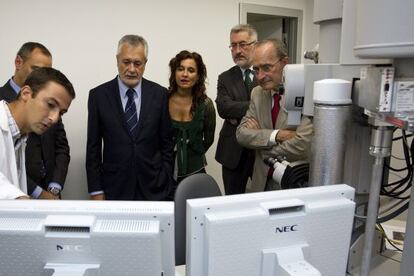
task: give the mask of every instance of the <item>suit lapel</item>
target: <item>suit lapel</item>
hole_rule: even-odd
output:
[[[8,102],[10,102],[16,99],[17,98],[17,94],[12,87],[9,80],[4,86],[3,89],[3,93],[2,98]]]
[[[272,92],[263,90],[262,107],[263,105],[264,111],[263,109],[264,117],[264,121],[265,125],[264,128],[269,129],[273,129],[272,118],[271,114],[272,106],[272,98],[271,93]]]
[[[258,110],[258,114],[261,116],[263,124],[261,127],[265,129],[273,129],[272,117],[271,115],[272,105],[272,95],[270,91],[263,90],[260,86],[261,92],[260,96],[261,94],[260,100],[257,106]],[[280,108],[278,116],[276,120],[275,128],[274,129],[279,129],[284,126],[286,125],[287,116],[287,112],[284,107],[284,96],[282,96],[280,103]]]
[[[106,95],[108,99],[108,106],[112,106],[114,110],[115,115],[123,126],[125,131],[130,135],[127,124],[125,119],[123,106],[122,105],[117,78],[116,78],[111,82],[111,86],[110,89],[106,90]]]
[[[236,87],[236,89],[238,96],[239,99],[242,100],[246,101],[250,99],[250,95],[248,95],[248,94],[245,87],[241,70],[240,69],[238,66],[234,66],[232,72],[232,81]]]
[[[252,83],[253,88],[259,85],[255,74],[253,74],[254,78],[253,76],[253,85]],[[250,99],[250,94],[249,96],[249,101]]]
[[[283,95],[280,97],[282,97],[280,103],[280,108],[278,116],[276,120],[275,128],[278,129],[282,128],[282,127],[287,125],[286,123],[287,119],[287,115],[288,115],[286,110],[284,107],[284,101],[285,99]]]
[[[144,128],[145,120],[146,120],[148,115],[151,111],[152,110],[149,110],[152,105],[151,104],[152,99],[151,94],[151,89],[147,81],[143,78],[142,77],[141,96],[141,104],[139,117],[138,126],[138,138],[142,132]]]

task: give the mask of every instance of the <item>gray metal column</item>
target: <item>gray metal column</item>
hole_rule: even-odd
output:
[[[370,154],[376,158],[372,168],[372,174],[370,192],[369,196],[367,218],[365,228],[365,236],[361,267],[361,271],[360,276],[369,276],[371,262],[373,242],[375,235],[375,229],[378,213],[380,191],[382,183],[383,164],[384,158],[390,156],[391,152],[392,139],[393,131],[392,127],[380,126],[372,128],[371,144],[370,149]]]
[[[406,224],[406,232],[404,242],[404,248],[400,270],[400,276],[412,276],[414,273],[414,189],[412,185],[411,189],[411,193],[410,202]]]
[[[351,117],[351,106],[352,102],[350,98],[351,92],[351,82],[339,79],[325,79],[314,82],[314,121],[313,119],[314,134],[311,147],[311,160],[309,180],[309,186],[320,186],[338,184],[343,183],[343,174],[345,155],[347,131],[348,131]]]
[[[343,183],[346,143],[347,132],[349,129],[351,114],[351,105],[324,105],[315,103],[313,124],[314,126],[314,135],[312,142],[311,168],[309,182],[309,186],[322,186]]]

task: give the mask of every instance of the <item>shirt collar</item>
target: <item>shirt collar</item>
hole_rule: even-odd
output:
[[[14,118],[11,113],[7,103],[6,102],[2,102],[4,103],[4,107],[7,117],[9,128],[11,132],[14,144],[16,144],[16,143],[20,138],[25,139],[27,135],[22,135],[16,122]]]
[[[11,86],[17,95],[19,93],[21,88],[13,79],[12,77],[9,82]]]
[[[123,98],[127,97],[126,93],[128,89],[131,89],[125,85],[120,78],[118,74],[118,76],[117,79],[120,92],[122,98]],[[142,78],[135,87],[131,88],[134,89],[138,96],[140,94],[142,83]]]
[[[274,94],[279,94],[282,98],[284,93],[284,89],[283,85],[278,86],[282,88],[283,88],[282,92],[279,91],[279,89],[272,89],[271,92],[272,97]]]
[[[242,75],[244,76],[246,69],[250,69],[250,74],[254,73],[253,72],[252,67],[247,68],[245,69],[239,66],[240,70],[242,71]]]

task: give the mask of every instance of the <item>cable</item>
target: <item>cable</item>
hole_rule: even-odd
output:
[[[413,172],[414,155],[413,154],[414,149],[413,146],[413,139],[411,142],[411,146],[408,145],[407,136],[405,130],[402,130],[402,137],[401,135],[404,158],[406,162],[406,167],[399,169],[392,168],[389,164],[384,164],[384,168],[387,168],[392,171],[399,172],[403,171],[407,171],[406,175],[398,180],[394,182],[382,185],[381,190],[381,195],[383,195],[398,199],[406,199],[410,196],[400,196],[410,189],[413,178],[414,173]]]
[[[396,137],[391,140],[396,141],[397,141],[403,138],[401,137],[403,136],[398,136],[400,137]],[[410,134],[405,137],[408,138],[409,138],[414,136],[414,134]]]
[[[405,158],[399,157],[395,155],[391,155],[391,157],[395,159],[403,161],[401,160],[405,160]]]
[[[377,218],[377,223],[382,223],[392,219],[396,217],[408,209],[409,205],[409,201],[402,206],[393,212],[387,215],[382,216]],[[365,222],[367,217],[355,214],[354,213],[354,217],[359,220]]]
[[[386,163],[384,164],[387,169],[388,167],[388,169],[393,171],[398,172],[404,171],[408,169],[408,167],[406,167],[398,169],[392,167],[388,164]],[[404,160],[406,159],[402,159],[400,160]]]
[[[395,244],[396,242],[388,237],[383,227],[379,222],[378,224],[376,224],[377,229],[379,230],[385,239],[387,241],[388,241],[391,246],[397,250],[397,251],[401,252],[404,251]]]
[[[389,172],[389,174],[394,176],[398,178],[400,181],[403,177],[402,176],[394,172]]]
[[[382,217],[378,218],[377,221],[378,223],[382,223],[392,219],[396,217],[408,209],[409,205],[409,202],[408,202],[403,205],[403,206],[391,213]]]
[[[380,213],[378,214],[381,215],[385,215],[383,214],[387,213],[393,209],[399,207],[397,206],[404,204],[402,203],[406,202],[406,199],[402,199],[404,200],[396,200],[395,204],[394,202],[393,202],[387,206],[383,208],[382,209]]]

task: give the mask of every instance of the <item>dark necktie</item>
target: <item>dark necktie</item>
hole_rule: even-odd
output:
[[[281,96],[279,94],[275,94],[273,95],[274,103],[271,112],[273,126],[273,130],[275,128],[275,124],[277,119],[280,108],[280,102]]]
[[[137,123],[138,125],[137,112],[136,107],[134,99],[134,95],[135,91],[133,89],[129,89],[126,93],[127,97],[128,95],[128,100],[126,104],[125,111],[125,117],[127,122],[128,128],[129,131],[134,139],[135,139],[138,133],[137,132]]]
[[[244,73],[244,83],[246,90],[250,96],[251,91],[253,87],[252,88],[253,84],[251,78],[250,79],[250,74],[251,70],[250,69],[246,69]]]

